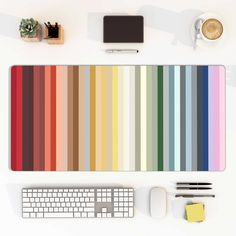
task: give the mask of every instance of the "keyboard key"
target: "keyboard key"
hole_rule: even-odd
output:
[[[87,213],[86,212],[82,212],[81,216],[83,217],[81,218],[86,218],[87,217]]]
[[[30,214],[25,212],[24,212],[22,216],[24,217],[22,218],[29,218],[30,216]]]
[[[102,212],[105,213],[103,212],[107,212],[107,208],[102,208]]]
[[[25,202],[27,203],[23,203],[23,207],[31,207],[31,203]]]
[[[91,216],[91,218],[95,216],[94,212],[88,212],[88,217],[90,218]]]
[[[69,212],[67,213],[63,212],[59,212],[57,213],[44,213],[44,217],[47,218],[59,218],[57,217],[66,218],[72,218],[73,217],[73,213]]]
[[[23,212],[33,212],[34,210],[34,208],[23,208]]]
[[[74,215],[74,217],[79,218],[81,217],[81,213],[79,212],[75,212]]]
[[[36,216],[38,218],[43,218],[43,213],[37,213]]]
[[[23,198],[23,202],[29,202],[30,201],[29,198]]]
[[[84,210],[84,212],[93,212],[94,210],[94,208],[89,208],[85,207]]]
[[[123,213],[119,212],[114,212],[114,217],[123,217]]]
[[[133,208],[129,208],[129,217],[133,217]]]
[[[33,218],[37,217],[36,216],[36,213],[32,212],[34,213],[30,213],[30,217]]]

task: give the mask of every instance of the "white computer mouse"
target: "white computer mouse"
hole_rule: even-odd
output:
[[[154,218],[161,218],[165,217],[167,210],[167,193],[165,189],[160,187],[153,187],[150,191],[150,215]]]

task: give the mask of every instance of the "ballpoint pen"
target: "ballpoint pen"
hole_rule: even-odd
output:
[[[204,182],[177,182],[176,185],[212,185],[212,183]]]
[[[140,51],[136,49],[106,49],[105,52],[110,53],[137,53]]]
[[[199,194],[177,194],[174,196],[178,198],[179,197],[187,198],[202,197],[213,197],[214,199],[215,195],[213,194],[207,194],[203,195]]]
[[[177,190],[209,190],[213,188],[205,187],[176,187]]]

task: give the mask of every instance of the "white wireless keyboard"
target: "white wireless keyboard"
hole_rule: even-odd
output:
[[[119,187],[112,187],[92,188],[26,188],[22,189],[22,217],[25,218],[95,218],[130,218],[134,216],[134,192],[133,188]]]

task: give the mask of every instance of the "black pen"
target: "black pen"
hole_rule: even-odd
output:
[[[202,182],[178,182],[175,184],[180,185],[212,185],[212,183]]]
[[[177,190],[209,190],[213,188],[205,187],[176,187]]]
[[[213,197],[214,199],[215,195],[208,194],[204,195],[198,194],[177,194],[174,196],[178,198],[179,197],[187,198],[202,197]]]

